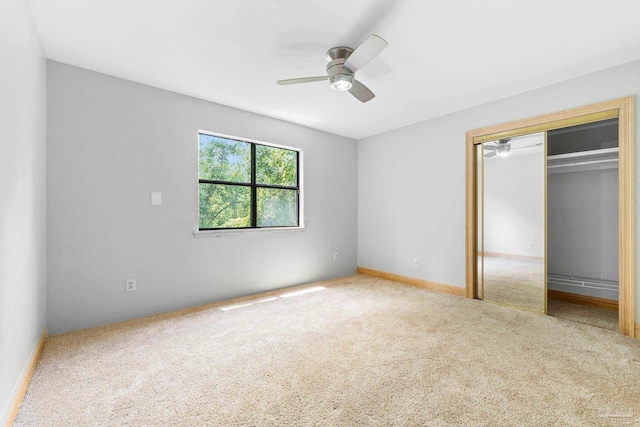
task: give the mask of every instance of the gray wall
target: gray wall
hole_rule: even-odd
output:
[[[618,281],[618,169],[605,169],[552,174],[548,175],[548,271],[552,273]],[[572,289],[573,292],[582,293],[577,289]],[[595,293],[594,296],[604,296]]]
[[[503,158],[497,156],[484,160],[484,251],[503,254],[533,257],[544,257],[545,224],[544,199],[545,195],[544,188],[545,180],[544,173],[545,154],[541,148],[538,153],[526,155],[513,155]],[[540,135],[543,142],[545,135]],[[530,248],[529,243],[534,244]]]
[[[626,96],[640,94],[640,60],[545,87],[364,139],[358,142],[358,265],[457,286],[465,286],[465,131]],[[640,307],[640,277],[636,279],[636,307]],[[413,257],[420,257],[420,267],[412,267]],[[640,254],[640,236],[636,236],[636,252]],[[640,108],[636,108],[636,123],[640,123]],[[636,150],[636,165],[640,165],[640,150]],[[640,189],[640,173],[636,173],[636,187]],[[636,192],[636,206],[640,207],[640,192]],[[640,308],[636,313],[636,322],[640,322]],[[640,132],[636,132],[636,145],[640,137]]]
[[[4,425],[10,406],[31,356],[45,325],[46,271],[45,240],[46,184],[45,177],[46,141],[46,64],[40,42],[26,1],[11,0],[0,2],[0,425]]]
[[[75,330],[282,287],[353,274],[357,264],[357,172],[357,143],[349,139],[55,62],[49,60],[48,65],[48,242],[48,327],[52,334]],[[194,238],[192,233],[197,227],[197,133],[199,129],[301,148],[304,153],[304,178],[306,230],[298,232]],[[151,191],[162,191],[162,206],[150,206]],[[125,292],[126,278],[137,278],[137,292]],[[333,252],[339,252],[338,261],[333,261]]]

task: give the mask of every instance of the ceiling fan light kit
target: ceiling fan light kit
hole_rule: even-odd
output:
[[[509,155],[510,153],[510,148],[511,148],[509,144],[505,144],[503,145],[498,147],[498,148],[497,152],[498,156],[505,157]]]
[[[353,85],[353,81],[354,79],[352,75],[344,74],[340,74],[330,77],[331,84],[331,88],[338,91],[347,91],[351,89]]]
[[[386,48],[388,44],[385,40],[375,34],[371,34],[367,39],[358,46],[355,50],[344,46],[340,46],[329,49],[326,54],[326,58],[328,62],[326,69],[327,77],[311,77],[282,80],[276,81],[280,85],[286,85],[328,80],[331,88],[337,91],[348,91],[356,98],[362,102],[367,102],[375,97],[375,94],[359,81],[355,79],[355,72],[364,66],[377,56],[380,52]]]

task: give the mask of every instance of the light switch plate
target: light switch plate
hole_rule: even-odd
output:
[[[151,192],[151,204],[155,206],[158,206],[162,204],[162,193],[160,192]]]

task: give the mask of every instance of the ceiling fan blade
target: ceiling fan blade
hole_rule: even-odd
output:
[[[483,147],[484,150],[489,150],[489,151],[493,150],[494,151],[498,149],[498,147],[496,146],[490,145],[486,145],[486,143]]]
[[[286,85],[297,84],[314,82],[321,81],[325,81],[330,77],[326,76],[319,76],[317,77],[295,78],[294,79],[278,80],[277,83],[279,85]]]
[[[484,154],[484,157],[487,158],[491,158],[495,156],[497,156],[497,152],[495,151],[494,151]]]
[[[354,79],[351,89],[349,91],[353,96],[359,100],[364,103],[369,101],[375,97],[375,94],[363,84],[357,80]]]
[[[388,43],[382,38],[372,33],[368,38],[363,41],[353,52],[344,63],[343,66],[354,72],[355,72],[363,67],[373,59],[387,47]]]

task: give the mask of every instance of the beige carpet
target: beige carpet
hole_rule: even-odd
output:
[[[544,309],[544,264],[542,260],[519,259],[485,256],[484,261],[484,300],[508,305],[542,313]],[[574,304],[562,301],[549,299],[547,310],[549,315],[611,330],[618,331],[618,314],[614,311]]]
[[[544,291],[545,277],[545,266],[542,260],[519,259],[484,256],[484,300],[520,307],[540,313],[544,313],[545,295]]]
[[[285,298],[277,298],[224,311],[219,306],[179,316],[166,315],[49,338],[17,419],[16,426],[428,426],[453,425],[476,426],[529,425],[541,426],[640,425],[640,341],[605,330],[561,319],[429,291],[371,277],[358,275],[322,284],[326,289]]]
[[[619,330],[618,316],[618,312],[610,310],[598,308],[575,304],[559,300],[548,299],[548,315],[562,318],[573,321],[614,331]]]

